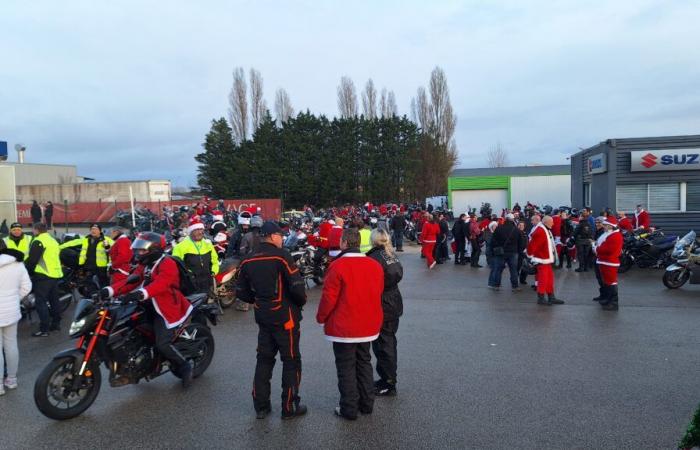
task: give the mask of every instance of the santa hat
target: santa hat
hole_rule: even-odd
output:
[[[218,210],[214,210],[212,213],[213,219],[215,221],[223,221],[223,214],[222,212]]]
[[[604,219],[603,224],[615,227],[619,226],[618,225],[618,222],[616,218],[612,215],[609,215]]]
[[[198,216],[194,216],[190,221],[188,228],[188,234],[190,234],[194,231],[198,229],[202,229],[202,231],[205,227],[203,223],[200,220]]]

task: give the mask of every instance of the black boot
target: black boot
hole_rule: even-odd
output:
[[[600,302],[604,297],[604,289],[603,287],[599,287],[599,296],[592,299],[592,301]]]
[[[287,420],[302,416],[307,413],[307,406],[300,404],[298,400],[293,403],[292,411],[287,411],[283,408],[282,414],[281,416],[282,420]]]
[[[544,294],[538,294],[538,297],[537,304],[544,305],[550,305],[550,304],[545,298]]]
[[[562,300],[556,298],[554,294],[550,294],[549,296],[548,294],[548,302],[553,305],[556,304],[562,304],[566,303]]]
[[[618,292],[617,285],[613,285],[611,286],[606,286],[607,290],[609,294],[607,298],[605,303],[601,302],[602,310],[615,311],[619,310],[618,301]]]
[[[390,381],[379,380],[374,383],[375,395],[378,396],[396,396],[396,385],[395,381]]]

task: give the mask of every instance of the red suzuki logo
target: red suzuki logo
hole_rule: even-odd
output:
[[[644,156],[640,159],[642,160],[641,165],[642,165],[647,168],[651,168],[657,164],[657,160],[658,158],[654,155],[650,153],[649,153]]]

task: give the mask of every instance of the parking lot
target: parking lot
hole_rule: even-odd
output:
[[[56,422],[42,416],[33,404],[32,391],[35,378],[54,353],[72,344],[64,333],[41,339],[28,337],[34,325],[20,325],[20,388],[0,398],[2,448],[284,448],[611,448],[675,448],[700,399],[699,364],[700,287],[692,286],[669,292],[661,282],[662,271],[634,269],[620,278],[620,312],[604,312],[591,299],[597,292],[594,273],[579,274],[567,269],[556,271],[557,293],[567,304],[549,307],[535,304],[536,296],[531,290],[494,292],[486,288],[487,270],[446,264],[428,272],[414,245],[400,256],[406,273],[400,286],[406,308],[399,330],[399,396],[377,399],[374,414],[346,423],[331,413],[338,400],[333,352],[314,319],[321,289],[311,288],[302,326],[301,352],[303,361],[302,398],[309,408],[308,416],[284,423],[279,419],[280,363],[276,369],[273,384],[273,414],[264,420],[255,420],[250,393],[255,360],[256,327],[251,314],[227,310],[214,332],[217,346],[214,362],[186,393],[170,374],[148,383],[112,389],[105,382],[95,404],[82,416],[67,422]]]

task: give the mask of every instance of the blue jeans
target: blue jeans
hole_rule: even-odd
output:
[[[491,269],[488,282],[489,286],[500,287],[501,283],[501,277],[506,265],[508,266],[510,275],[510,280],[512,288],[518,288],[518,258],[517,254],[506,254],[498,256],[495,255],[491,257]]]
[[[403,231],[395,230],[393,232],[392,238],[393,244],[396,249],[402,249],[403,239]]]

